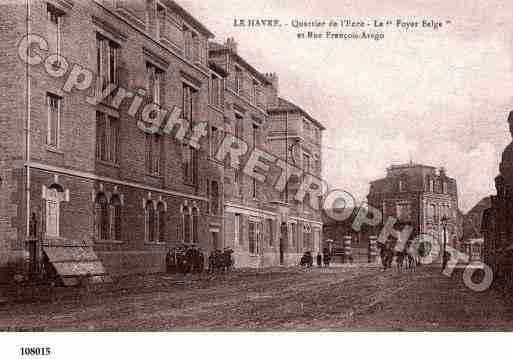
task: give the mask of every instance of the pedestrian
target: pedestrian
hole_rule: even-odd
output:
[[[323,259],[324,265],[325,267],[329,267],[331,258],[328,251],[325,251],[323,254]]]
[[[316,258],[317,262],[317,266],[320,267],[322,266],[322,256],[320,252],[319,251]]]

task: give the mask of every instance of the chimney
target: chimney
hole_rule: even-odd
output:
[[[268,99],[268,106],[272,108],[278,106],[278,94],[279,82],[278,75],[274,72],[272,73],[265,73],[264,75],[267,80],[271,83],[271,86],[270,95]]]
[[[224,45],[225,47],[231,51],[236,54],[237,52],[237,43],[233,37],[228,37]]]
[[[270,73],[265,73],[265,76],[267,79],[272,85],[273,89],[277,92],[278,92],[279,86],[279,80],[278,75],[274,72]]]

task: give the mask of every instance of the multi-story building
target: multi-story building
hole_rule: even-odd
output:
[[[248,145],[249,150],[240,163],[245,162],[255,148],[263,150],[290,163],[294,161],[299,168],[318,176],[321,172],[321,125],[299,107],[278,97],[278,78],[276,74],[262,74],[238,54],[237,45],[233,39],[229,39],[223,44],[211,43],[210,59],[228,73],[224,97],[225,103],[224,110],[227,130]],[[225,245],[234,249],[236,266],[250,266],[257,267],[273,265],[286,265],[297,264],[300,254],[305,250],[318,250],[320,246],[321,229],[320,212],[311,210],[300,202],[288,201],[269,179],[262,183],[255,178],[250,177],[240,168],[225,168]],[[297,145],[293,154],[301,153],[299,158],[288,157],[286,147],[289,140]],[[290,117],[290,131],[295,134],[288,138],[284,124],[281,120],[283,116]]]
[[[269,133],[267,138],[269,151],[302,171],[318,178],[322,178],[322,134],[325,127],[300,107],[285,99],[278,97],[269,109],[270,119]],[[281,250],[282,254],[291,262],[296,262],[301,254],[307,250],[315,253],[322,251],[322,221],[320,204],[316,207],[311,205],[309,193],[302,202],[295,200],[295,194],[300,186],[301,176],[292,175],[285,191],[279,193],[278,200],[288,205],[289,209],[288,232],[288,239]],[[277,78],[275,74],[269,74],[277,84]]]
[[[222,129],[225,123],[221,88],[225,71],[208,62],[208,40],[213,33],[172,0],[113,1],[31,0],[23,2],[10,2],[1,6],[2,39],[2,72],[0,108],[5,115],[0,119],[1,139],[0,164],[0,268],[28,257],[29,263],[37,263],[39,254],[48,258],[62,277],[80,274],[112,274],[161,271],[165,265],[165,253],[169,248],[183,244],[195,244],[207,252],[219,245],[222,228],[224,167],[210,160],[208,138],[216,138],[215,128]],[[194,127],[202,121],[208,121],[210,136],[201,137],[199,148],[189,141]],[[169,109],[179,108],[184,119],[185,141],[181,140],[177,126],[173,128]],[[22,39],[27,32],[36,35],[25,52]],[[251,112],[264,121],[265,116],[258,106]],[[162,118],[161,127],[143,119]],[[104,92],[103,100],[93,97]],[[266,78],[257,77],[264,84]]]
[[[233,168],[225,162],[224,183],[224,219],[225,233],[223,246],[233,248],[235,266],[240,267],[244,266],[259,267],[279,264],[277,257],[280,222],[279,215],[269,196],[272,186],[266,183],[262,183],[244,174],[242,165],[248,158],[253,149],[262,147],[266,140],[268,117],[267,108],[277,90],[269,78],[257,70],[237,53],[237,43],[231,37],[223,44],[211,42],[209,54],[211,62],[227,73],[223,96],[224,126],[223,133],[228,133],[245,142],[248,146],[247,154],[242,157],[238,168]],[[218,136],[219,140],[214,142],[218,145],[223,138],[219,128],[212,128],[214,139]],[[213,146],[212,158],[214,156],[218,146]]]
[[[412,163],[401,165],[393,165],[388,168],[386,177],[372,182],[370,186],[370,191],[367,197],[369,205],[382,211],[384,225],[390,216],[396,219],[395,229],[403,229],[407,224],[413,228],[410,238],[414,238],[420,234],[427,234],[441,243],[443,239],[443,224],[441,220],[445,216],[448,220],[446,228],[447,243],[456,248],[461,230],[458,225],[457,219],[458,209],[458,201],[456,180],[447,176],[445,171],[442,167],[438,171],[435,167]],[[378,234],[382,226],[377,226],[374,231]]]

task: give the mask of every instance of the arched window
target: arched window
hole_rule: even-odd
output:
[[[166,211],[165,206],[163,202],[159,202],[157,208],[157,220],[158,242],[162,242],[161,243],[165,242],[166,231],[165,220],[165,213]]]
[[[45,215],[46,219],[45,224],[45,232],[47,236],[52,237],[58,237],[60,234],[60,208],[61,194],[64,192],[61,186],[57,184],[52,184],[46,191],[45,198],[46,202],[45,209]]]
[[[192,242],[194,243],[198,243],[199,241],[198,235],[199,219],[199,212],[198,208],[194,207],[192,209]]]
[[[156,219],[155,210],[154,206],[153,201],[149,200],[146,202],[145,211],[145,225],[146,242],[154,242],[156,238],[155,227]]]
[[[104,193],[100,193],[96,196],[95,205],[95,215],[96,239],[100,241],[105,241],[110,239],[109,213],[109,207],[107,198]]]
[[[183,232],[183,242],[186,243],[190,243],[191,241],[191,213],[189,207],[185,205],[182,209]]]
[[[111,198],[110,205],[110,215],[111,235],[111,239],[117,241],[121,241],[121,201],[119,195],[115,195]]]

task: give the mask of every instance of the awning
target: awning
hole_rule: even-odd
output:
[[[63,282],[67,286],[76,285],[80,283],[81,278],[87,277],[94,282],[108,281],[109,279],[102,263],[99,259],[91,246],[77,246],[55,245],[44,245],[43,249],[52,265]]]

